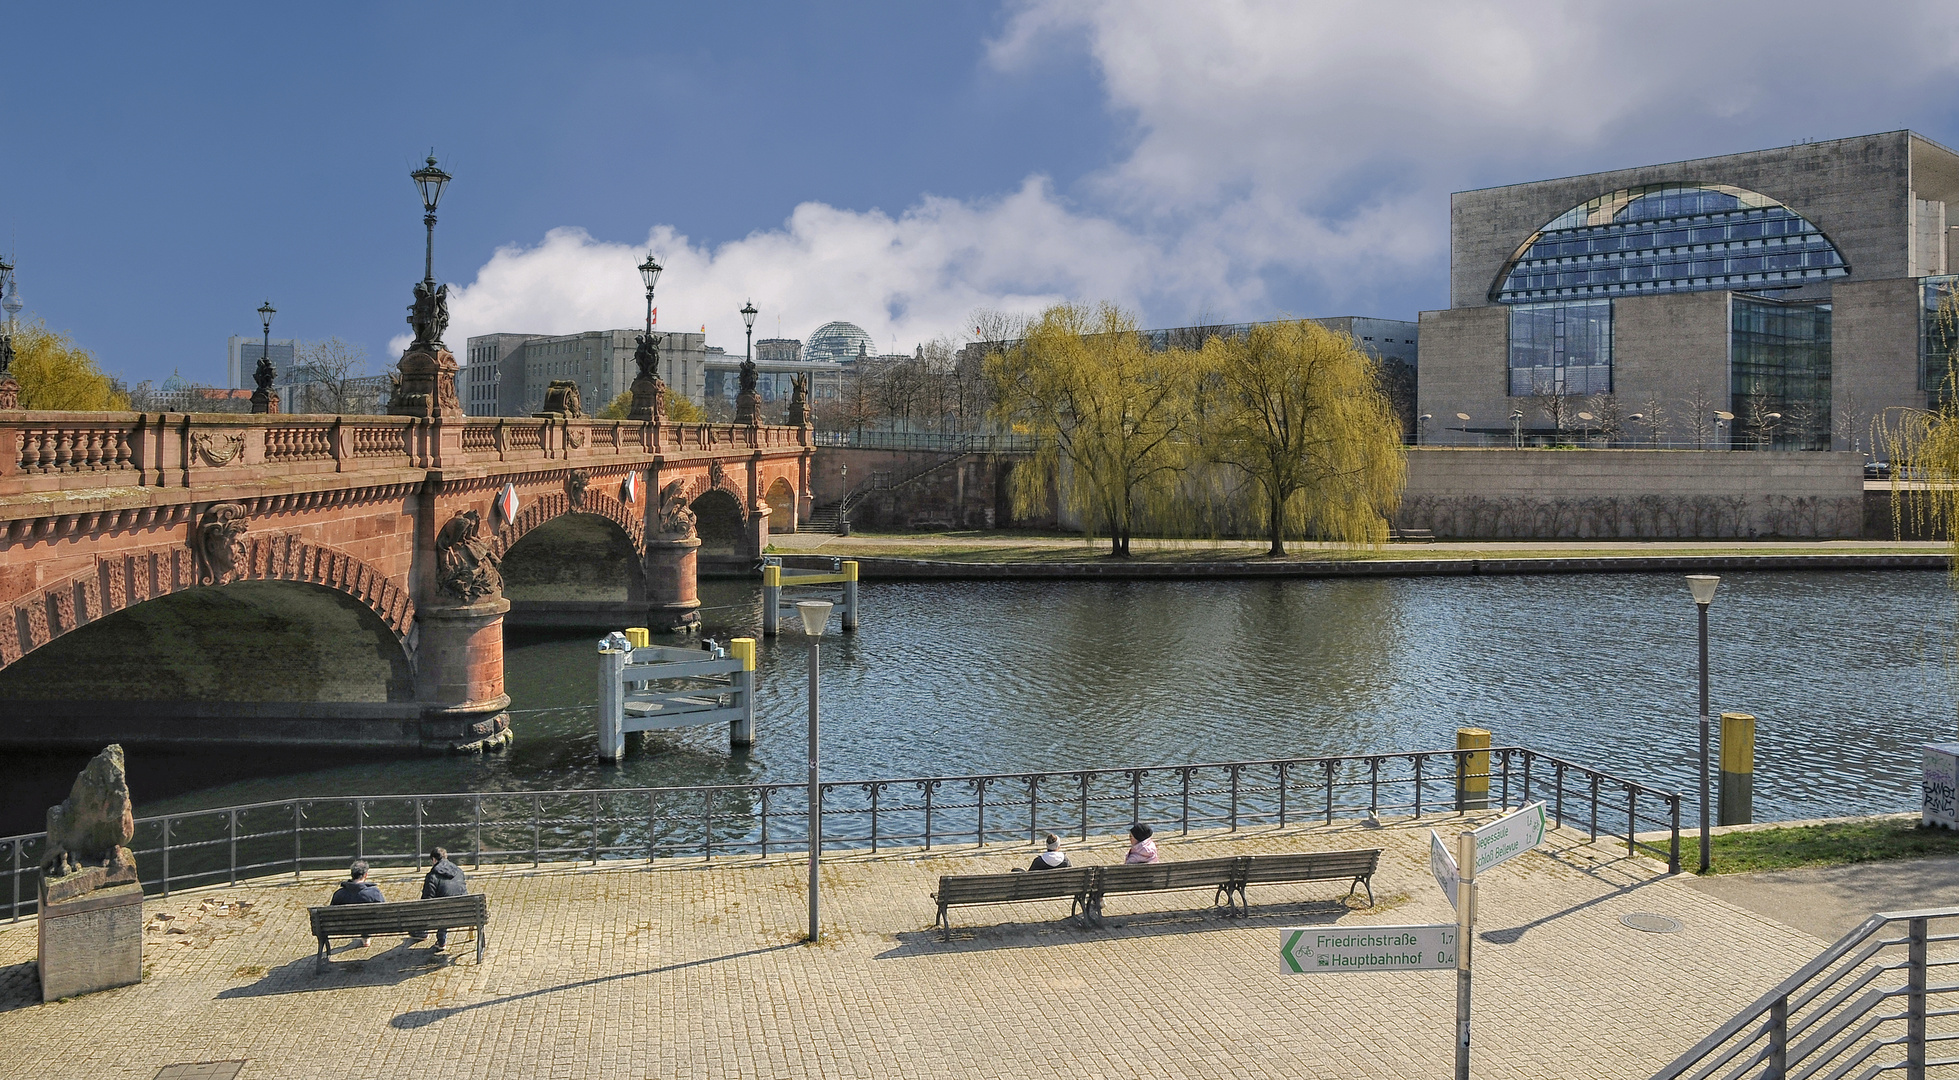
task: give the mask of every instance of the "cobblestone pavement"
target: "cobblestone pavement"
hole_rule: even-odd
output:
[[[1002,871],[1025,863],[1032,849],[826,859],[822,885],[827,934],[819,946],[803,946],[805,864],[790,860],[480,871],[470,881],[490,898],[488,953],[480,967],[463,933],[443,957],[384,938],[368,949],[338,948],[332,972],[315,977],[305,907],[325,901],[329,879],[271,880],[151,898],[142,985],[38,1005],[31,920],[0,930],[0,1076],[152,1078],[167,1064],[244,1059],[240,1080],[286,1077],[1370,1077],[1447,1075],[1452,1063],[1453,972],[1280,975],[1280,927],[1449,922],[1454,916],[1427,869],[1427,828],[1393,824],[1256,831],[1163,842],[1164,858],[1383,846],[1373,909],[1332,882],[1254,889],[1250,918],[1221,918],[1203,892],[1113,897],[1099,931],[1068,923],[1065,902],[954,910],[954,940],[940,942],[927,898],[939,874]],[[1473,1072],[1478,1077],[1645,1077],[1817,953],[1825,942],[1667,879],[1660,864],[1614,854],[1562,833],[1484,878],[1477,953]],[[1634,910],[1674,916],[1686,925],[1678,934],[1639,933],[1617,919]],[[1118,862],[1123,848],[1113,840],[1072,848],[1078,862]],[[379,876],[388,896],[416,896],[418,877],[402,871]]]

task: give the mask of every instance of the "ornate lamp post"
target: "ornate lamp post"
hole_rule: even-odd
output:
[[[23,306],[18,297],[13,264],[0,257],[0,308],[6,312],[7,319],[4,332],[0,332],[0,409],[19,409],[19,383],[10,372],[14,354],[13,340],[17,330],[16,316]]]
[[[251,412],[255,414],[266,414],[276,411],[276,404],[271,389],[275,376],[275,370],[269,358],[269,328],[276,310],[267,299],[257,311],[261,317],[264,334],[261,356],[254,370],[255,389],[251,397]]]
[[[645,332],[638,337],[634,359],[637,371],[631,387],[632,400],[627,419],[646,421],[665,420],[667,388],[657,375],[659,341],[653,334],[654,299],[657,280],[664,269],[651,252],[638,267],[645,287],[646,303]]]
[[[1710,866],[1710,745],[1708,647],[1708,610],[1713,600],[1720,578],[1713,575],[1687,575],[1686,580],[1698,609],[1699,683],[1700,800],[1701,804],[1699,872],[1705,874]]]
[[[448,322],[446,285],[438,286],[433,277],[433,234],[439,200],[452,177],[439,168],[432,151],[424,166],[410,173],[419,191],[425,212],[426,243],[424,279],[416,285],[407,320],[414,331],[413,339],[398,365],[399,375],[389,406],[389,414],[441,418],[461,418],[465,413],[455,391],[456,361],[441,340]]]
[[[748,345],[745,349],[745,358],[740,370],[740,381],[736,404],[735,423],[754,425],[759,424],[761,398],[757,386],[757,370],[752,357],[752,329],[758,310],[748,300],[740,311],[747,329]]]
[[[809,827],[808,890],[809,924],[807,942],[813,944],[819,940],[819,866],[821,843],[821,794],[819,780],[818,672],[820,639],[833,604],[827,601],[799,601],[796,606],[809,642],[808,665],[808,746],[807,751]]]

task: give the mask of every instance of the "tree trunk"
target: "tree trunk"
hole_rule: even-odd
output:
[[[1269,535],[1270,545],[1267,553],[1268,557],[1279,558],[1285,555],[1283,536],[1283,500],[1276,495],[1271,495],[1269,499]]]

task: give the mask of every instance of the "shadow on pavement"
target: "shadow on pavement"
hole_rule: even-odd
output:
[[[1371,909],[1361,897],[1311,900],[1291,903],[1253,904],[1248,916],[1227,918],[1222,908],[1193,908],[1126,913],[1105,911],[1099,926],[1085,926],[1069,916],[1039,923],[1012,922],[952,927],[950,941],[942,940],[942,932],[937,927],[895,933],[899,945],[876,955],[876,959],[900,959],[908,957],[1016,948],[1033,948],[1113,937],[1143,937],[1201,932],[1331,924],[1352,913],[1383,913],[1407,901],[1407,894],[1384,894]],[[963,908],[951,911],[955,921]]]
[[[545,995],[580,989],[625,980],[657,975],[791,949],[806,948],[802,942],[791,942],[713,957],[681,962],[638,971],[617,973],[499,997],[458,1006],[413,1011],[397,1015],[388,1022],[391,1027],[402,1030],[419,1029],[468,1011],[521,1001]]]
[[[1516,943],[1529,931],[1598,904],[1620,898],[1663,879],[1654,878],[1618,887],[1611,891],[1515,927],[1485,930],[1476,935],[1477,939],[1491,944],[1504,945]]]
[[[37,963],[32,961],[0,967],[0,1014],[41,1004]]]
[[[449,956],[413,946],[405,941],[391,948],[368,954],[357,960],[334,960],[324,973],[315,974],[315,957],[310,953],[272,970],[252,984],[227,989],[216,994],[217,999],[237,999],[341,989],[353,986],[393,986],[409,979],[441,969],[453,962]],[[342,955],[358,947],[350,944],[336,951]]]

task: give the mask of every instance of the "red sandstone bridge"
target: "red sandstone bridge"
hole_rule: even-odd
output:
[[[503,624],[676,628],[696,621],[696,563],[751,566],[775,531],[791,531],[810,508],[810,428],[586,419],[262,416],[0,411],[0,743],[19,746],[221,741],[465,749],[501,744],[508,730],[503,669]]]

